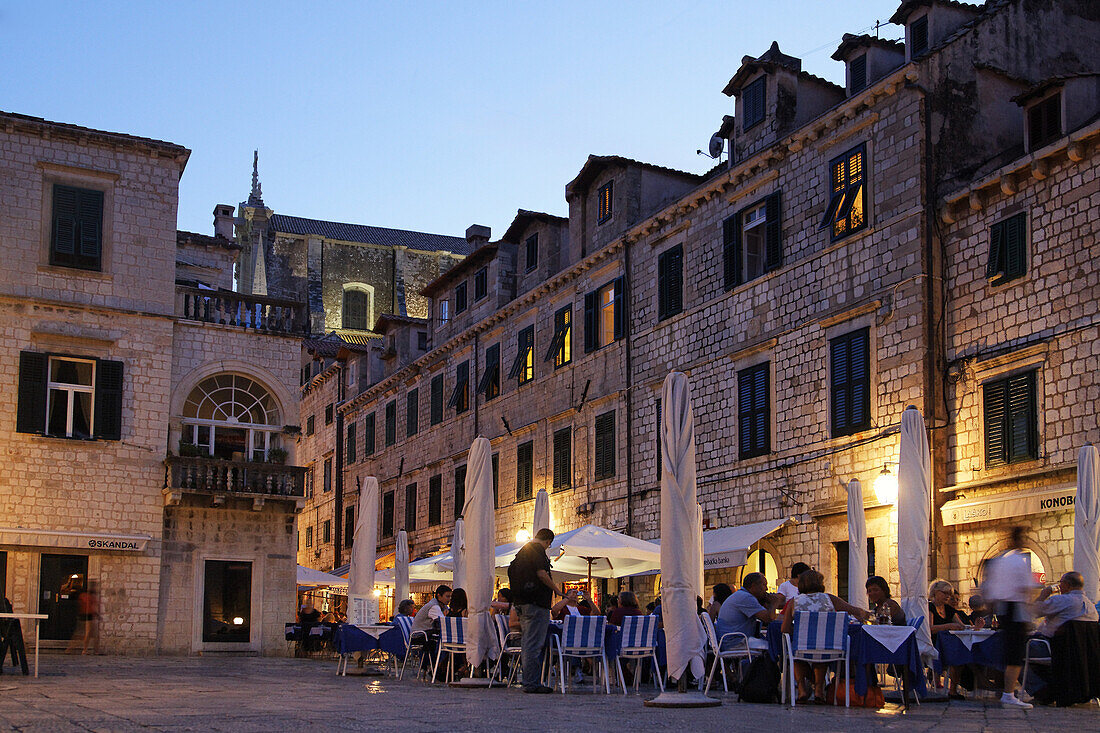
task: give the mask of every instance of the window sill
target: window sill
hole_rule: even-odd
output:
[[[986,278],[986,283],[991,292],[998,292],[1006,290],[1011,287],[1023,284],[1028,281],[1030,281],[1029,272],[1026,272],[1008,279],[1000,278]]]
[[[35,436],[39,438],[69,442],[82,442],[86,443],[101,442],[106,440],[95,436],[85,437],[57,435],[39,432],[27,432],[18,434],[30,436]]]
[[[830,233],[830,243],[837,243],[850,237],[872,228],[866,223],[860,227],[837,236],[833,236]],[[831,223],[829,227],[831,230]]]
[[[113,275],[99,270],[85,269],[81,268],[50,264],[41,264],[37,267],[37,271],[42,274],[71,276],[92,278],[108,282],[113,281]]]

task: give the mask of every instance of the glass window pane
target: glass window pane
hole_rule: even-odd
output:
[[[763,275],[765,271],[766,252],[765,247],[765,226],[754,226],[745,230],[743,236],[744,247],[745,277],[746,281],[754,279]]]
[[[52,435],[67,435],[68,405],[69,392],[59,389],[49,389],[49,400],[47,432]]]
[[[72,395],[74,406],[73,405],[72,436],[85,438],[92,436],[92,394],[87,392],[74,392]]]
[[[50,359],[50,367],[51,371],[50,378],[52,382],[88,386],[93,386],[93,364],[89,362],[81,362],[65,359],[55,359]]]
[[[611,343],[613,339],[614,329],[614,286],[609,286],[600,292],[600,320],[598,346],[604,346]]]

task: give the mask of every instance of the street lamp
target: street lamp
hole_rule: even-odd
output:
[[[881,504],[886,505],[894,505],[898,497],[898,483],[897,478],[884,463],[881,473],[874,480],[873,487],[876,497]]]
[[[518,543],[528,543],[531,539],[531,533],[523,526],[516,532],[515,538]]]

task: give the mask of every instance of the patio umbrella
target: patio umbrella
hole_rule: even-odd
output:
[[[298,564],[297,569],[297,586],[302,587],[333,587],[346,588],[348,581],[345,579],[336,575],[327,573],[304,566]]]
[[[452,588],[465,588],[466,580],[465,533],[463,520],[460,516],[455,522],[450,561],[452,572]]]
[[[377,622],[377,609],[373,595],[377,537],[377,524],[379,512],[379,485],[376,477],[368,476],[362,480],[360,488],[360,497],[348,578],[348,624],[367,624]],[[373,613],[369,609],[373,606]]]
[[[1082,575],[1084,582],[1084,595],[1092,601],[1096,603],[1100,573],[1100,505],[1100,453],[1092,444],[1086,444],[1079,452],[1077,476],[1077,491],[1074,507],[1074,543],[1073,568]]]
[[[408,538],[406,530],[402,529],[398,533],[395,550],[395,581],[394,601],[397,605],[409,598],[409,561]]]
[[[495,514],[493,490],[491,444],[487,439],[479,436],[474,441],[470,449],[466,479],[466,503],[462,514],[469,525],[465,538],[465,588],[468,600],[468,609],[466,639],[466,656],[472,671],[486,659],[493,648],[489,609],[492,599],[494,583],[495,531]]]
[[[930,524],[931,476],[930,454],[924,419],[915,407],[910,406],[904,410],[901,421],[898,480],[898,556],[900,605],[908,619],[927,616],[928,561]],[[928,619],[926,617],[917,632],[917,638],[922,654],[936,654],[931,642]]]
[[[535,500],[531,535],[533,536],[541,529],[545,528],[552,529],[551,525],[550,506],[548,494],[545,489],[540,489],[537,494]]]
[[[847,484],[848,500],[848,603],[859,608],[869,608],[865,585],[868,577],[867,532],[862,486],[858,480],[853,479]]]

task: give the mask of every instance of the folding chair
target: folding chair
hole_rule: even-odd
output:
[[[465,654],[466,650],[465,637],[465,617],[442,617],[441,622],[441,637],[432,676],[432,683],[436,681],[440,657],[445,652],[449,654],[447,666],[447,682],[453,682],[454,665],[453,660],[455,654]]]
[[[1051,666],[1052,662],[1052,654],[1050,645],[1047,640],[1039,638],[1029,638],[1026,648],[1024,665],[1022,673],[1022,686],[1026,687],[1028,671],[1031,665],[1040,665]],[[1033,651],[1034,647],[1038,652]]]
[[[522,654],[522,631],[510,631],[508,625],[508,617],[503,614],[497,614],[493,617],[500,647],[500,652],[495,669],[490,676],[489,686],[491,687],[493,678],[500,676],[502,664],[506,655],[518,659]],[[505,687],[511,685],[520,665],[512,664]]]
[[[556,648],[562,695],[566,692],[565,658],[588,658],[601,661],[606,694],[610,694],[610,688],[607,662],[604,647],[606,623],[606,618],[602,616],[566,616],[563,621],[561,638],[551,635],[552,655]],[[593,690],[595,691],[598,679],[593,676]]]
[[[623,688],[623,695],[627,694],[625,679],[621,663],[622,659],[639,659],[634,675],[635,691],[638,691],[641,677],[642,661],[647,658],[652,660],[654,677],[660,689],[664,692],[664,681],[656,658],[657,640],[657,618],[654,614],[644,616],[628,616],[624,618],[621,633],[621,644],[619,654],[616,660],[619,681]]]
[[[794,622],[794,640],[790,634],[784,634],[784,644],[787,660],[792,708],[796,705],[797,693],[794,665],[795,661],[802,661],[810,663],[844,662],[845,676],[845,706],[850,708],[850,664],[848,630],[848,614],[844,612],[796,612]]]
[[[422,662],[427,646],[428,637],[425,631],[412,632],[413,617],[398,614],[394,619],[396,625],[401,629],[406,646],[406,650],[399,674],[397,668],[397,659],[394,660],[395,668],[395,674],[399,680],[403,679],[404,672],[414,648],[418,651],[418,662]],[[420,666],[416,675],[420,676]]]
[[[704,694],[708,692],[713,681],[716,669],[721,666],[724,691],[729,692],[728,683],[724,661],[728,659],[751,660],[754,655],[759,655],[762,650],[754,650],[749,645],[748,638],[745,634],[738,632],[726,633],[719,639],[713,622],[709,614],[704,612],[699,617],[707,638],[708,644],[714,656],[705,685]],[[740,676],[740,666],[738,670]]]

